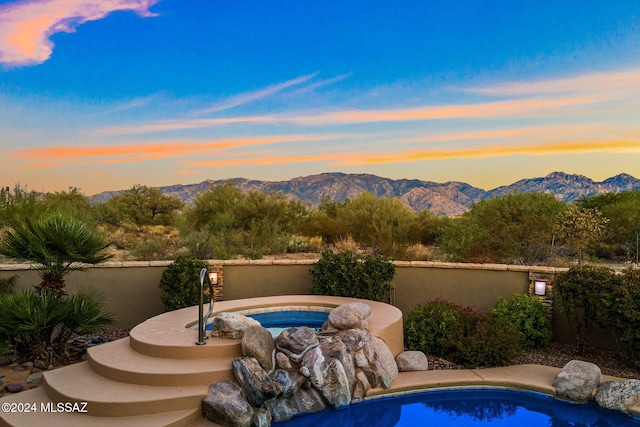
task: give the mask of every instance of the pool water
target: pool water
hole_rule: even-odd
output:
[[[298,417],[285,422],[273,423],[273,427],[300,427],[312,425],[316,427],[365,427],[468,426],[510,426],[595,427],[640,427],[640,419],[603,409],[593,403],[584,405],[555,400],[550,396],[538,393],[495,389],[459,389],[453,390],[419,392],[406,395],[376,399],[352,405],[340,410],[329,409],[310,415]]]
[[[301,311],[279,311],[277,312],[269,312],[250,314],[246,315],[260,322],[262,326],[269,330],[274,337],[278,336],[283,330],[292,327],[299,327],[304,326],[319,330],[328,319],[329,312]],[[211,322],[206,325],[207,330],[211,330]],[[197,325],[194,327],[197,329]]]
[[[279,335],[285,328],[305,326],[317,330],[319,330],[327,320],[329,313],[325,312],[301,311],[281,311],[279,312],[272,312],[252,314],[246,315],[261,323],[261,325],[270,331],[274,337]]]

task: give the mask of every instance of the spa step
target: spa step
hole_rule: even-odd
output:
[[[130,330],[129,342],[131,347],[139,353],[154,357],[176,359],[192,359],[219,358],[224,359],[237,357],[241,355],[241,339],[208,338],[205,345],[197,345],[198,334],[196,330],[186,328],[184,325],[172,323],[163,317],[159,320],[156,318],[150,319]],[[165,313],[169,316],[173,313]]]
[[[88,415],[99,416],[122,416],[145,415],[157,413],[196,409],[200,407],[202,398],[206,396],[208,391],[208,385],[169,387],[131,384],[114,381],[103,377],[93,371],[87,361],[44,373],[44,389],[49,398],[55,402],[87,402]]]
[[[159,386],[182,386],[205,385],[233,378],[231,370],[231,358],[199,359],[173,359],[153,357],[139,353],[132,349],[129,344],[129,338],[124,338],[104,345],[93,347],[88,350],[88,362],[92,369],[101,376],[116,381],[135,384]]]
[[[0,426],[13,426],[17,427],[30,426],[73,427],[84,427],[88,426],[97,427],[149,427],[170,426],[174,427],[187,426],[198,426],[202,421],[200,407],[193,409],[134,416],[120,416],[116,413],[111,416],[94,416],[83,413],[54,412],[43,412],[43,405],[48,408],[56,407],[54,402],[49,399],[43,387],[25,391],[8,397],[3,398],[3,402],[36,404],[37,412],[27,413],[10,413],[4,412],[0,413]],[[210,422],[209,427],[214,426]]]

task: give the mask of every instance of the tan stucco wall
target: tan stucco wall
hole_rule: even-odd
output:
[[[436,298],[448,299],[459,304],[490,310],[499,296],[507,297],[516,292],[527,293],[530,271],[540,267],[532,267],[497,265],[437,263],[427,262],[396,262],[395,288],[395,305],[406,315],[417,305]],[[72,292],[82,285],[90,285],[102,291],[107,298],[108,306],[117,318],[118,326],[132,327],[151,317],[163,312],[158,284],[165,267],[172,262],[134,262],[114,263],[88,268],[83,272],[74,272],[66,280],[68,290]],[[224,272],[223,300],[230,300],[268,296],[309,294],[311,290],[311,278],[309,269],[315,260],[264,260],[254,261],[242,260],[218,261],[210,260],[209,265],[223,266]],[[39,282],[37,272],[29,269],[28,265],[8,265],[0,265],[0,277],[18,276],[17,290],[26,289]],[[554,316],[555,322],[563,322],[559,316]]]
[[[99,290],[106,297],[107,307],[116,316],[117,326],[126,327],[132,327],[148,318],[163,312],[163,306],[160,300],[160,290],[158,285],[165,265],[151,266],[147,263],[140,266],[133,265],[125,267],[103,267],[89,268],[85,271],[71,273],[65,281],[68,292],[73,293],[80,287],[89,286]],[[0,277],[18,276],[16,287],[17,291],[29,289],[40,282],[37,272],[33,270],[26,270],[8,271],[9,266],[5,265],[0,270]]]
[[[393,282],[395,286],[395,306],[401,309],[405,316],[419,304],[438,298],[450,300],[461,305],[472,306],[487,311],[491,310],[499,296],[507,297],[515,293],[527,293],[529,284],[528,272],[485,270],[477,269],[443,268],[397,267]]]

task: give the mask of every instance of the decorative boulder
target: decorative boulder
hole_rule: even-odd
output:
[[[252,326],[260,326],[260,323],[254,319],[250,318],[246,316],[231,312],[224,312],[219,314],[212,319],[210,336],[215,337],[235,339],[243,336],[245,330]]]
[[[428,360],[426,356],[423,352],[419,351],[404,351],[395,358],[399,372],[424,371],[428,370]]]
[[[385,389],[390,387],[392,382],[398,376],[398,368],[392,353],[383,340],[375,336],[371,335],[369,340],[364,344],[364,353],[371,367],[377,376],[380,384]]]
[[[232,360],[232,369],[235,377],[244,392],[247,399],[250,404],[255,407],[260,407],[267,401],[273,399],[283,392],[281,384],[271,379],[255,358],[249,357],[239,357]]]
[[[242,354],[247,357],[254,357],[258,362],[266,371],[271,372],[274,367],[274,357],[275,347],[272,335],[267,329],[261,326],[251,326],[244,331],[244,332],[241,344]]]
[[[640,380],[632,379],[602,382],[598,385],[595,396],[595,401],[603,408],[617,411],[629,414],[629,407],[636,405],[640,402]]]
[[[252,425],[253,420],[254,410],[246,400],[242,389],[236,384],[230,381],[226,381],[212,384],[209,388],[209,394],[202,400],[202,416],[207,420],[222,425],[227,426],[248,427]],[[224,400],[219,397],[224,395]]]
[[[329,404],[331,406],[337,408],[351,404],[351,394],[349,381],[344,367],[341,362],[336,359],[332,358],[327,365],[327,368],[324,373],[324,386],[322,389],[322,394]]]
[[[331,325],[340,330],[355,329],[368,329],[368,324],[366,320],[371,314],[371,307],[365,303],[355,302],[338,306],[330,312],[328,320]]]
[[[266,403],[265,407],[268,409],[272,416],[273,422],[279,422],[289,420],[294,416],[313,413],[321,411],[327,408],[327,405],[319,391],[312,387],[308,388],[301,388],[294,394],[287,396],[281,396],[274,400]]]
[[[586,403],[592,398],[594,390],[600,382],[602,377],[600,368],[593,363],[576,360],[572,360],[566,364],[560,372],[556,376],[552,384],[556,389],[556,397],[560,399],[568,400],[580,403]]]
[[[299,363],[307,351],[311,350],[319,345],[319,342],[314,330],[307,327],[286,328],[275,340],[275,346],[278,351],[283,353],[295,363]]]

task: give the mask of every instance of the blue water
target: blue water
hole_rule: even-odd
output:
[[[314,414],[298,417],[286,422],[273,423],[273,427],[360,427],[473,426],[510,426],[589,427],[640,427],[640,419],[635,418],[603,409],[592,403],[584,405],[570,403],[556,400],[549,396],[537,393],[494,389],[454,390],[422,392],[407,395],[382,398],[355,404],[340,410],[328,409]]]
[[[261,325],[269,330],[273,336],[277,336],[283,330],[292,327],[296,327],[305,326],[314,329],[320,329],[327,320],[329,313],[325,312],[301,311],[282,311],[280,312],[273,312],[261,313],[246,315],[261,323]],[[211,324],[206,325],[207,330],[211,330]]]

